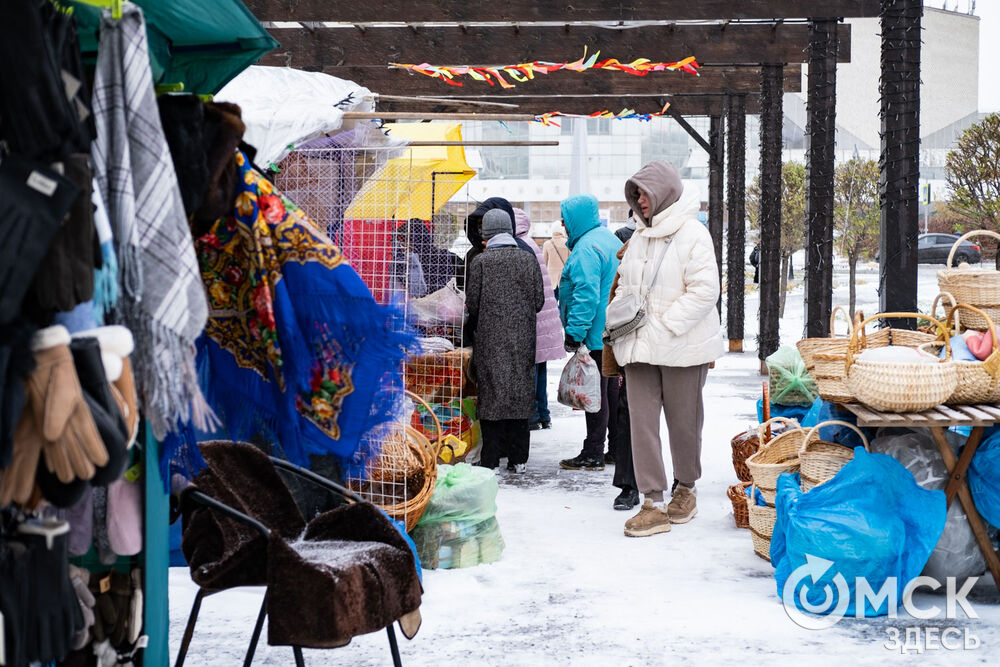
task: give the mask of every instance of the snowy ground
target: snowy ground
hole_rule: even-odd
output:
[[[500,485],[498,518],[507,546],[501,562],[464,570],[424,571],[423,628],[413,641],[400,640],[403,660],[408,665],[545,665],[777,664],[874,664],[902,658],[886,649],[886,628],[920,627],[966,627],[982,641],[979,650],[929,651],[920,657],[940,662],[995,662],[1000,640],[1000,599],[990,581],[981,582],[971,599],[981,619],[915,621],[902,615],[897,619],[845,620],[830,630],[809,631],[792,624],[777,598],[771,566],[753,553],[749,532],[735,528],[725,488],[736,481],[731,464],[730,438],[753,420],[761,380],[755,352],[757,298],[747,294],[746,354],[725,356],[709,375],[703,460],[704,476],[698,485],[699,513],[695,521],[649,539],[624,538],[622,525],[630,513],[613,511],[612,468],[599,472],[571,472],[558,469],[557,460],[578,453],[585,431],[583,415],[554,404],[559,368],[550,364],[553,429],[534,433],[527,475],[504,474]],[[239,590],[206,599],[188,659],[188,665],[233,665],[241,662],[260,603],[261,591]],[[385,633],[375,633],[337,650],[304,652],[308,664],[391,665]],[[170,576],[171,650],[175,656],[196,588],[184,569],[173,569]],[[782,341],[793,345],[802,332],[801,287],[790,299],[782,327]],[[871,315],[877,312],[876,273],[859,273],[859,306]],[[291,650],[261,643],[255,664],[291,664]],[[921,267],[919,300],[926,309],[936,292],[935,267]],[[916,596],[920,607],[944,606],[944,597]],[[834,302],[847,304],[846,267]]]

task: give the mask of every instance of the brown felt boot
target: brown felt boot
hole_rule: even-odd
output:
[[[666,510],[655,506],[650,498],[646,498],[638,514],[626,521],[624,535],[632,537],[642,537],[670,531],[671,527],[671,522]]]
[[[696,500],[696,496],[694,488],[678,484],[674,492],[671,500],[667,507],[667,512],[670,522],[676,524],[688,523],[697,513]]]

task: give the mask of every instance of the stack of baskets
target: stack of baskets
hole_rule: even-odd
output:
[[[838,403],[853,402],[853,397],[844,383],[844,365],[848,343],[854,329],[854,324],[864,317],[859,311],[852,322],[847,310],[840,306],[836,306],[831,313],[829,338],[806,338],[799,341],[796,345],[810,374],[815,382],[820,396],[826,401]],[[848,320],[848,336],[837,336],[834,332],[834,325],[838,313],[843,314]]]
[[[774,421],[785,421],[790,428],[765,444],[746,461],[752,480],[751,494],[747,504],[749,525],[755,553],[766,560],[770,561],[770,542],[777,516],[774,504],[778,477],[784,472],[793,473],[799,470],[799,454],[806,432],[796,421],[778,417],[763,422],[759,428],[759,436],[764,443],[764,430]],[[756,497],[758,489],[767,504],[763,506],[757,504]]]
[[[965,320],[965,325],[970,328],[982,331],[987,329],[987,317],[995,322],[1000,316],[1000,271],[993,269],[953,267],[954,259],[963,242],[975,236],[988,236],[1000,241],[1000,234],[986,230],[978,230],[967,233],[956,240],[950,252],[945,269],[938,271],[938,282],[940,291],[950,293],[960,303],[978,308],[984,315],[970,314]]]

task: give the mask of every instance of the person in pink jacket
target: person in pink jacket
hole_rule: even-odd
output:
[[[544,306],[537,316],[536,323],[536,386],[535,390],[536,408],[535,416],[529,427],[533,430],[546,429],[552,427],[547,396],[547,362],[561,359],[565,356],[563,331],[559,313],[552,286],[541,249],[530,236],[531,222],[528,216],[522,209],[514,208],[516,236],[530,246],[537,258],[542,273],[545,298]]]

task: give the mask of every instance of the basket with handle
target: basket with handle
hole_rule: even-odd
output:
[[[748,520],[754,551],[760,557],[770,562],[770,545],[777,516],[776,509],[772,506],[761,506],[756,503],[756,486],[751,486],[751,496],[747,498]]]
[[[439,420],[425,400],[412,392],[406,390],[407,397],[423,405],[433,417],[437,433],[436,446],[422,433],[410,425],[397,424],[382,441],[382,448],[378,458],[370,467],[364,480],[352,480],[351,486],[365,498],[378,506],[392,518],[404,521],[408,532],[416,525],[429,502],[436,484],[438,450],[443,440],[443,430]]]
[[[914,313],[893,313],[879,314],[864,320],[852,335],[845,363],[846,384],[858,401],[886,412],[919,412],[941,404],[949,398],[957,386],[957,370],[951,358],[951,348],[945,325],[932,317]],[[858,358],[859,353],[865,349],[864,336],[858,337],[867,324],[881,318],[902,318],[927,319],[944,338],[945,358],[929,362],[885,362]]]
[[[747,459],[747,465],[754,483],[759,488],[767,503],[774,505],[778,477],[785,472],[796,472],[799,468],[798,454],[806,432],[795,420],[782,417],[775,417],[759,425],[758,429],[760,441],[764,441],[764,430],[772,423],[778,421],[785,422],[790,428],[763,446],[754,454]]]
[[[984,361],[954,360],[958,379],[956,388],[952,394],[944,403],[952,405],[966,405],[984,403],[994,403],[1000,400],[1000,354],[995,326],[991,317],[979,308],[965,304],[954,305],[954,298],[949,294],[943,293],[938,296],[952,299],[953,305],[945,321],[950,324],[954,320],[954,333],[960,333],[964,323],[960,313],[972,313],[987,322],[987,330],[993,342],[993,353]],[[927,344],[926,348],[933,348],[935,352],[943,345],[943,341],[940,340]],[[941,336],[951,336],[953,332],[949,331]],[[931,315],[935,314],[932,306]]]
[[[750,482],[752,478],[746,464],[746,460],[760,449],[761,443],[760,434],[756,428],[750,427],[745,431],[738,434],[731,439],[732,461],[737,478],[742,482]],[[770,407],[769,384],[765,380],[762,384],[763,408],[763,421],[767,423],[770,419]],[[764,433],[765,443],[771,438],[771,429],[767,428]]]
[[[748,499],[746,495],[746,491],[752,484],[752,482],[742,482],[727,487],[727,495],[732,503],[735,523],[737,528],[749,528],[749,520]]]
[[[853,329],[853,324],[847,309],[839,305],[833,308],[830,319],[830,332],[828,337],[805,338],[797,342],[796,346],[808,371],[812,371],[815,365],[815,354],[819,352],[830,353],[845,352],[849,337]],[[837,336],[834,331],[837,314],[843,314],[848,323],[848,332],[846,336]]]
[[[848,320],[848,336],[835,338],[833,332],[835,319],[838,312],[849,314],[842,306],[836,306],[831,316],[831,333],[829,338],[804,339],[798,343],[806,348],[811,357],[811,365],[807,363],[807,369],[814,380],[820,397],[827,401],[837,403],[847,403],[854,402],[854,398],[844,382],[844,364],[848,344],[855,327],[863,318],[861,311],[856,312],[853,321]],[[888,344],[888,333],[881,337],[885,339],[884,344]],[[881,344],[874,339],[869,342],[877,345]]]
[[[958,303],[967,304],[978,308],[994,321],[1000,320],[1000,271],[993,269],[973,268],[957,268],[953,266],[955,256],[964,241],[977,236],[988,236],[1000,241],[1000,234],[989,230],[975,230],[967,233],[958,238],[953,245],[948,257],[945,269],[939,270],[937,275],[940,292],[950,292]],[[988,325],[986,318],[971,312],[964,320],[967,327],[982,331],[986,330]]]
[[[799,455],[800,463],[800,489],[807,491],[830,480],[854,457],[853,448],[836,443],[819,440],[820,428],[835,425],[848,427],[859,435],[866,450],[869,450],[869,443],[863,432],[853,424],[840,420],[829,420],[818,423],[806,435]]]

